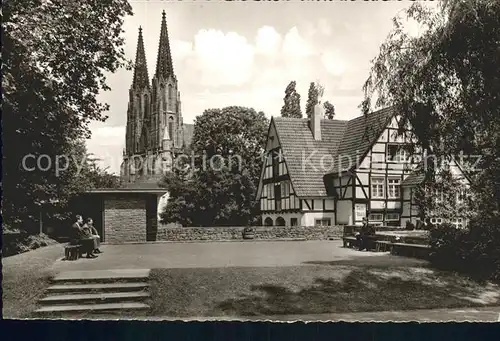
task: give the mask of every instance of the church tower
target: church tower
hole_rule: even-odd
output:
[[[121,169],[121,175],[124,182],[140,182],[158,179],[170,168],[176,155],[189,142],[184,133],[185,126],[182,119],[180,95],[177,78],[174,72],[165,13],[163,10],[157,57],[156,69],[151,84],[149,83],[142,29],[139,27],[139,32],[134,73],[132,85],[129,91],[129,104],[127,113],[126,144],[123,154],[123,161]]]

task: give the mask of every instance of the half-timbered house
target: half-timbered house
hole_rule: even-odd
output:
[[[422,180],[419,174],[415,172],[416,161],[408,156],[407,148],[403,148],[414,138],[410,125],[403,133],[398,133],[399,118],[390,107],[348,121],[323,119],[323,110],[318,104],[311,119],[284,118],[280,117],[271,119],[266,146],[266,158],[264,162],[257,197],[259,198],[263,225],[298,225],[302,226],[348,224],[360,224],[365,216],[372,224],[381,225],[404,226],[407,220],[415,223],[418,218],[418,212],[413,195],[414,189]],[[460,167],[453,166],[457,176],[461,176]]]

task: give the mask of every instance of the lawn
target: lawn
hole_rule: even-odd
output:
[[[351,265],[325,262],[321,264],[283,267],[241,267],[181,269],[153,269],[150,276],[152,297],[150,304],[152,308],[151,315],[177,317],[234,316],[258,316],[361,312],[464,307],[473,307],[500,304],[500,288],[496,285],[485,283],[478,283],[452,273],[437,271],[421,266],[412,267]]]
[[[52,273],[49,269],[55,260],[64,256],[64,251],[62,246],[58,244],[44,247],[28,252],[2,259],[2,284],[3,318],[23,318],[30,317],[31,312],[36,309],[37,300],[43,296],[46,288],[49,284],[49,279]]]

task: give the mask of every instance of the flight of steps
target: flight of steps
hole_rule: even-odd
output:
[[[132,269],[130,270],[74,271],[61,273],[52,278],[52,285],[47,288],[46,296],[38,301],[40,308],[35,311],[36,315],[65,316],[70,316],[74,314],[123,313],[130,314],[147,311],[150,306],[144,302],[149,299],[149,269]]]

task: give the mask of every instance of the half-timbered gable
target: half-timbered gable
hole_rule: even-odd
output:
[[[335,205],[334,194],[328,193],[325,184],[324,177],[332,168],[334,164],[334,156],[341,140],[345,127],[345,121],[319,119],[320,131],[320,138],[314,136],[309,120],[305,119],[287,118],[280,117],[271,119],[266,146],[266,153],[257,196],[261,203],[261,208],[263,223],[275,225],[279,222],[291,225],[295,224],[305,226],[335,224]]]
[[[381,112],[377,118],[372,118],[377,121],[371,125],[373,135],[368,137],[373,139],[367,150],[361,151],[363,155],[353,172],[353,224],[360,224],[365,216],[374,224],[400,226],[402,210],[405,200],[401,186],[403,181],[414,168],[413,159],[409,157],[409,153],[405,145],[409,144],[414,137],[409,126],[403,133],[399,130],[399,117],[393,114],[389,109]]]
[[[418,160],[413,157],[420,151],[413,151],[411,158],[408,146],[417,142],[410,125],[400,130],[399,118],[390,107],[347,121],[321,119],[321,113],[317,114],[318,105],[312,119],[272,118],[270,126],[258,196],[261,202],[262,217],[265,224],[299,224],[303,226],[337,224],[360,224],[365,216],[372,224],[402,226],[409,220],[415,222],[418,215],[414,198],[414,183],[420,181],[415,172]],[[452,169],[460,178],[463,174],[458,166]]]

